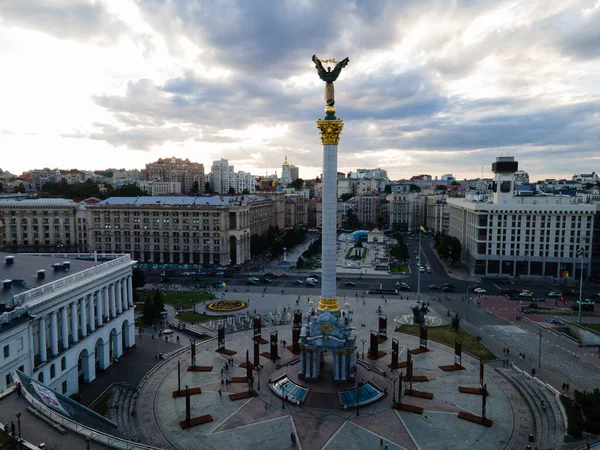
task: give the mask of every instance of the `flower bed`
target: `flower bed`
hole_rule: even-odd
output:
[[[235,311],[243,308],[247,306],[246,302],[239,300],[221,300],[219,301],[215,301],[208,304],[207,308],[212,311],[223,312]]]

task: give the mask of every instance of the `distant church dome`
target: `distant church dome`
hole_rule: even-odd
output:
[[[287,161],[287,155],[285,158],[284,164],[283,162],[282,167],[289,167],[290,165]]]

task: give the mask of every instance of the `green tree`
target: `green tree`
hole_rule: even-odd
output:
[[[455,237],[450,236],[445,234],[441,234],[436,236],[436,242],[434,247],[438,253],[440,257],[446,260],[453,262],[459,261],[461,256],[462,250],[462,246],[460,241]]]
[[[421,192],[421,188],[417,185],[413,183],[409,185],[410,192]]]
[[[460,327],[460,322],[461,318],[457,312],[452,318],[452,321],[451,326],[454,330],[457,333]]]
[[[304,180],[300,178],[297,178],[297,179],[291,182],[287,187],[289,188],[293,188],[297,190],[301,190],[304,184]]]
[[[301,269],[304,267],[305,263],[304,258],[303,260],[302,256],[299,256],[296,264],[296,268]]]
[[[250,193],[250,192],[246,187],[244,190],[243,188],[242,194],[245,195],[249,195]]]
[[[197,180],[195,180],[192,185],[192,186],[190,190],[190,194],[197,194],[200,192],[199,183]]]
[[[384,193],[387,194],[391,194],[392,192],[391,186],[392,185],[388,184],[385,186]]]
[[[145,298],[142,314],[142,319],[145,324],[150,325],[154,323],[155,319],[155,312],[152,299],[148,297]]]
[[[108,192],[108,195],[114,197],[129,197],[148,196],[147,192],[143,190],[136,184],[126,184],[119,187]]]
[[[205,193],[212,193],[212,190],[209,182],[206,182],[205,185]]]
[[[446,191],[447,189],[448,188],[444,185],[437,185],[435,189],[435,190],[440,191]]]
[[[340,196],[340,197],[343,202],[345,202],[349,200],[354,197],[354,194],[350,193],[345,193]]]
[[[234,194],[236,193],[234,187],[229,187],[228,192],[228,194]]]

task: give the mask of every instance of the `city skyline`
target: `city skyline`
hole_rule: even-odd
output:
[[[490,163],[497,155],[514,155],[533,179],[564,178],[596,169],[600,88],[593,82],[600,73],[600,33],[594,25],[600,17],[600,1],[455,4],[426,3],[414,5],[343,3],[335,15],[325,15],[317,2],[278,2],[248,7],[242,2],[100,2],[38,0],[33,2],[0,4],[0,57],[5,61],[0,89],[0,146],[3,150],[2,169],[18,174],[28,169],[58,166],[65,169],[142,168],[148,161],[174,156],[200,162],[209,170],[213,160],[227,158],[236,169],[258,174],[279,172],[285,156],[301,170],[301,178],[313,178],[321,173],[320,143],[314,121],[322,115],[322,87],[309,57],[314,53],[323,58],[349,56],[353,63],[338,79],[337,108],[346,125],[341,141],[339,171],[346,172],[361,167],[384,167],[392,180],[422,173],[437,175],[452,173],[457,179],[490,177]]]

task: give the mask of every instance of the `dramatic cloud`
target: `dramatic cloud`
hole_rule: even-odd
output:
[[[500,154],[513,154],[534,177],[569,177],[573,172],[594,170],[600,132],[600,26],[600,0],[468,1],[354,1],[330,3],[314,0],[248,2],[240,0],[153,0],[91,1],[77,0],[12,2],[0,0],[0,39],[6,43],[0,54],[8,83],[0,87],[3,140],[15,150],[2,169],[23,170],[32,164],[51,165],[52,158],[31,148],[31,135],[54,142],[64,139],[82,149],[104,147],[107,154],[128,154],[128,159],[93,161],[85,151],[70,156],[80,166],[140,166],[160,156],[185,156],[210,166],[212,159],[227,158],[239,169],[260,173],[277,169],[285,157],[301,168],[301,177],[320,174],[320,143],[314,120],[323,116],[323,86],[310,59],[313,53],[322,58],[349,56],[351,61],[336,83],[336,107],[345,124],[340,147],[340,171],[366,167],[384,166],[395,179],[419,173],[439,174],[451,172],[461,178],[489,174],[490,163]],[[34,99],[36,108],[23,107],[24,99]],[[32,92],[32,77],[22,75],[36,73],[36,88]],[[26,151],[36,158],[22,158]]]

